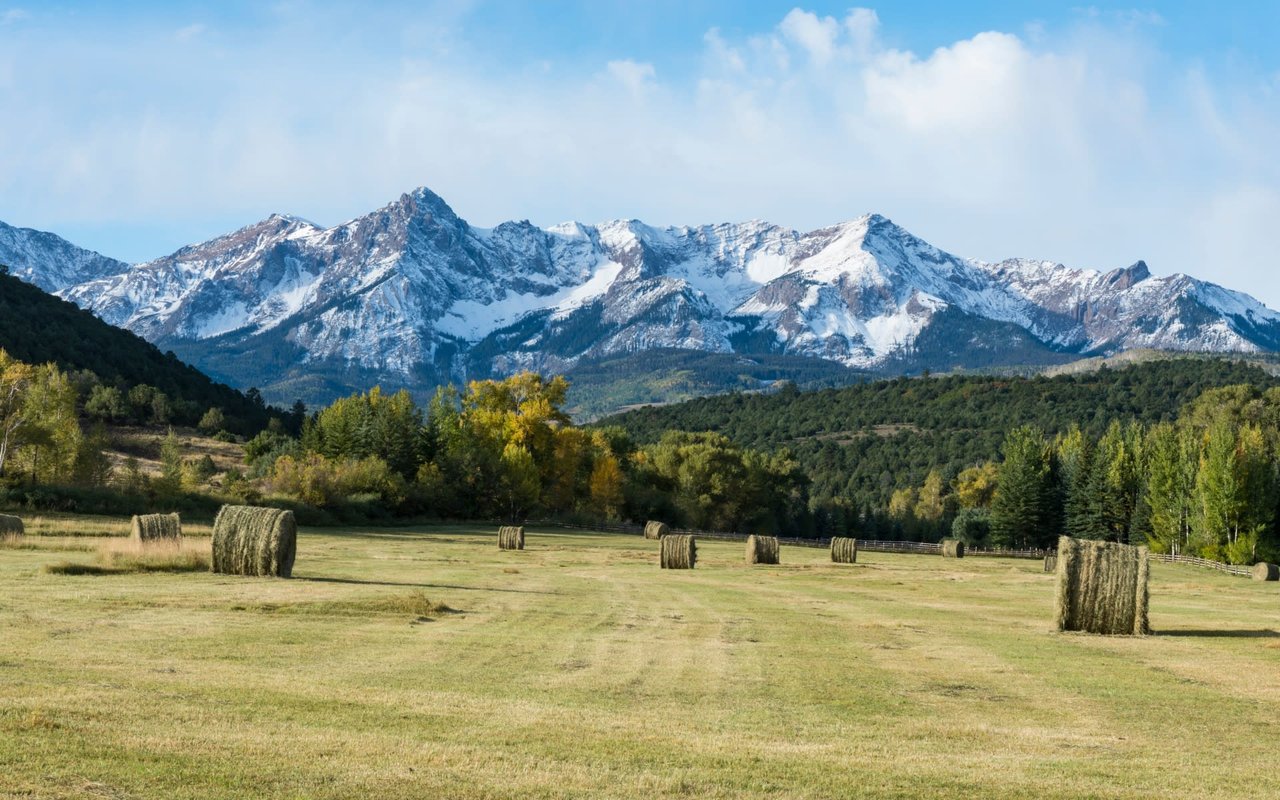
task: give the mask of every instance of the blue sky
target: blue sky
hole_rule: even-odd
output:
[[[318,3],[36,3],[0,3],[0,221],[54,231],[77,243],[134,262],[157,256],[281,211],[331,225],[382,205],[415,186],[428,185],[475,225],[522,217],[543,225],[636,216],[656,225],[759,218],[807,230],[876,210],[952,253],[987,259],[1022,256],[1106,269],[1146,259],[1155,273],[1187,272],[1243,289],[1280,308],[1280,271],[1272,232],[1280,213],[1280,4],[1159,3],[1147,6],[995,2],[886,4],[698,2],[518,2]]]

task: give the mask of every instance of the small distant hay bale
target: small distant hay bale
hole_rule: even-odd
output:
[[[25,533],[24,523],[20,517],[10,515],[0,514],[0,535],[21,535]]]
[[[746,564],[780,564],[780,547],[778,538],[773,536],[749,535],[746,542]]]
[[[951,558],[963,558],[965,553],[965,545],[963,541],[955,539],[945,539],[940,542],[941,548],[941,556]]]
[[[1059,631],[1078,631],[1108,635],[1144,635],[1149,633],[1148,610],[1149,552],[1147,548],[1108,542],[1081,540],[1065,536],[1060,538],[1057,561],[1056,624]]]
[[[296,554],[297,525],[293,513],[282,509],[249,506],[225,505],[220,509],[214,522],[212,541],[212,572],[252,576],[267,576],[290,577]]]
[[[1275,581],[1280,580],[1280,565],[1264,562],[1260,562],[1254,565],[1251,574],[1253,580],[1262,581]]]
[[[660,567],[664,569],[693,569],[696,563],[697,551],[694,535],[685,535],[667,534],[661,538],[660,555]]]
[[[499,530],[498,545],[501,550],[524,550],[524,528],[521,526],[502,526]]]
[[[1045,555],[1044,566],[1044,573],[1052,573],[1056,572],[1058,558],[1056,553]]]
[[[857,539],[846,537],[835,537],[831,538],[830,553],[832,562],[839,563],[856,563],[857,559]]]
[[[131,523],[131,538],[142,542],[161,540],[178,540],[182,538],[180,515],[177,513],[163,514],[133,515]]]
[[[670,534],[670,529],[667,524],[659,521],[648,521],[645,526],[644,531],[644,538],[648,540],[659,540]]]

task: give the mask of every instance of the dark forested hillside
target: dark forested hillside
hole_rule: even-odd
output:
[[[788,448],[812,478],[814,498],[848,497],[861,508],[886,508],[895,488],[921,484],[930,469],[938,468],[948,481],[966,467],[997,459],[1007,431],[1020,425],[1035,425],[1051,435],[1077,424],[1093,437],[1101,434],[1112,420],[1136,420],[1148,423],[1174,419],[1182,406],[1209,388],[1246,383],[1262,386],[1280,386],[1280,380],[1256,366],[1233,360],[1196,358],[1161,361],[1077,375],[1028,378],[961,376],[934,378],[902,378],[810,392],[788,391],[770,395],[735,394],[693,400],[677,405],[639,409],[604,419],[599,424],[622,426],[638,443],[656,442],[665,430],[719,431],[741,446],[763,449]]]
[[[0,347],[20,361],[33,364],[54,363],[66,371],[91,371],[102,383],[125,390],[144,385],[155,388],[173,401],[175,421],[194,424],[209,407],[220,408],[238,427],[250,432],[265,426],[269,412],[261,402],[214,380],[128,331],[107,324],[89,312],[8,274],[0,274]]]

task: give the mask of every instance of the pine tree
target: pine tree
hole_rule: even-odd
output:
[[[991,511],[991,539],[994,544],[1005,547],[1047,547],[1056,537],[1057,531],[1052,529],[1046,519],[1050,503],[1049,494],[1052,490],[1049,458],[1043,434],[1038,428],[1024,426],[1011,430],[1003,443],[1004,460],[1001,464],[997,490],[993,499]]]

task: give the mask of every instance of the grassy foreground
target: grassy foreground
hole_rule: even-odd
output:
[[[1280,796],[1275,750],[1280,737],[1280,595],[1276,586],[1179,566],[1153,564],[1151,622],[1160,635],[1133,640],[1052,633],[1052,581],[1036,562],[861,553],[858,565],[831,565],[823,551],[783,546],[781,567],[747,567],[741,543],[700,542],[697,571],[659,571],[655,542],[619,536],[530,530],[524,552],[499,552],[493,531],[426,527],[409,531],[302,532],[294,580],[236,578],[205,573],[49,574],[41,568],[51,562],[94,558],[51,537],[47,546],[0,549],[0,798],[272,798],[787,797],[1268,798]]]

